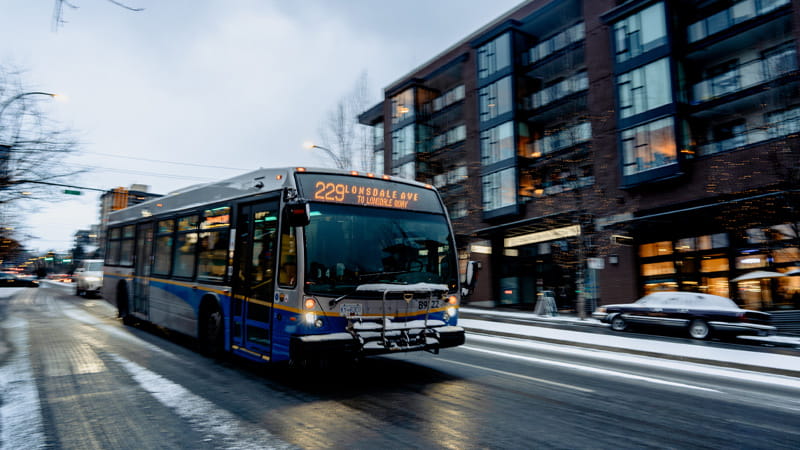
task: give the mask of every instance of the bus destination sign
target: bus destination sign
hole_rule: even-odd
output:
[[[366,206],[434,212],[442,212],[435,190],[379,179],[350,176],[306,173],[297,175],[302,195],[309,200],[331,203]]]

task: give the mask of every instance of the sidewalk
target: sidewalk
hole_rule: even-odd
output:
[[[589,327],[608,327],[596,319],[589,318],[582,320],[573,315],[561,315],[554,317],[536,315],[530,312],[503,311],[463,306],[460,310],[459,324],[469,332],[486,334],[601,350],[619,352],[667,359],[700,363],[800,377],[800,351],[796,355],[767,353],[751,350],[739,350],[720,348],[703,341],[693,341],[678,343],[647,339],[645,335],[621,333],[612,335],[586,332]],[[774,345],[800,349],[800,338],[784,336],[752,337]]]

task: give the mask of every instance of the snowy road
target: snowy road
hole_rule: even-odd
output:
[[[238,360],[217,362],[193,352],[190,341],[141,327],[124,327],[115,317],[115,310],[103,301],[79,298],[57,289],[44,287],[0,292],[0,448],[498,448],[709,448],[797,448],[800,443],[800,377],[624,353],[609,350],[469,333],[467,345],[439,354],[409,354],[369,359],[358,366],[300,373],[284,367],[260,368]],[[794,357],[753,352],[747,357],[768,364],[789,364],[783,371],[790,374]]]

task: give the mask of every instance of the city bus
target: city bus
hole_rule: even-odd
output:
[[[233,354],[260,362],[303,362],[415,351],[437,351],[464,344],[464,329],[456,325],[461,294],[456,246],[449,218],[440,196],[432,186],[391,176],[326,169],[285,168],[261,169],[223,181],[193,186],[109,214],[102,296],[116,306],[120,318],[127,324],[143,321],[196,338],[200,348],[209,355]]]

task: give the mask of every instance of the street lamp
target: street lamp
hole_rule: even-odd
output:
[[[31,92],[27,92],[19,94],[5,101],[0,108],[0,118],[6,109],[10,105],[21,98],[26,96],[39,95],[45,95],[54,98],[58,97],[58,94],[51,93],[40,91],[33,91]]]
[[[337,155],[329,148],[314,144],[313,142],[305,142],[304,146],[309,149],[319,149],[325,152],[334,162],[338,168],[345,168],[345,161],[341,157]]]

